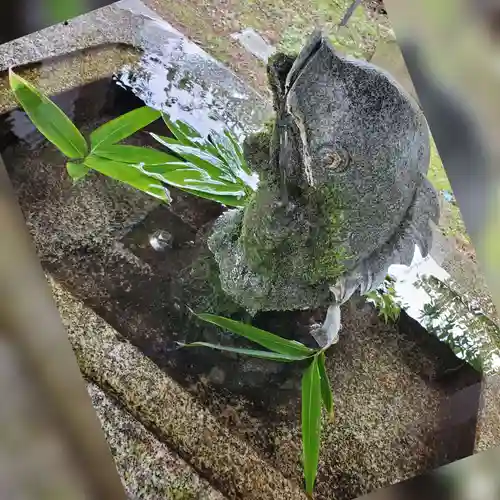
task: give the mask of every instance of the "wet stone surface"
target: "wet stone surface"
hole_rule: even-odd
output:
[[[173,453],[140,423],[95,384],[87,383],[87,389],[110,447],[116,466],[128,495],[131,500],[154,500],[160,498],[179,500],[224,500],[223,496],[202,479],[180,458]]]
[[[340,320],[340,307],[356,292],[364,294],[381,286],[392,264],[411,265],[416,244],[427,256],[432,240],[431,224],[439,219],[439,208],[437,196],[427,177],[430,150],[428,129],[422,112],[408,94],[387,74],[369,63],[342,57],[325,35],[315,32],[296,57],[278,52],[268,63],[268,73],[276,114],[271,134],[261,133],[250,138],[252,155],[246,155],[248,163],[260,174],[259,188],[244,208],[231,211],[218,219],[208,243],[220,270],[220,280],[224,291],[249,311],[291,311],[330,306],[323,327],[315,327],[311,333],[323,348],[336,342]]]
[[[196,398],[234,434],[250,442],[259,454],[286,476],[301,484],[299,406],[301,367],[246,359],[210,350],[178,348],[177,342],[204,340],[242,345],[241,341],[195,320],[187,306],[199,311],[213,309],[233,317],[246,318],[243,311],[220,293],[213,272],[213,262],[206,247],[206,235],[222,208],[214,203],[173,192],[173,203],[168,207],[99,176],[92,176],[72,188],[64,173],[62,160],[52,148],[41,142],[32,151],[9,132],[9,116],[1,121],[1,150],[44,268],[73,295],[82,300]],[[324,429],[317,499],[347,499],[472,454],[480,383],[477,373],[454,356],[450,349],[403,315],[399,325],[384,325],[370,306],[352,301],[344,307],[341,340],[328,354],[327,365],[335,396],[337,421]],[[124,96],[121,102],[107,80],[79,90],[73,117],[86,131],[139,103]],[[270,312],[254,317],[254,323],[287,337],[310,343],[309,325],[323,316],[324,311]],[[171,243],[160,252],[151,247],[149,236],[159,229],[171,235]],[[454,397],[468,387],[467,410],[457,410]],[[138,143],[147,145],[147,134],[137,134]]]

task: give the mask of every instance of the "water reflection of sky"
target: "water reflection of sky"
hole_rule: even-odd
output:
[[[418,246],[416,246],[412,263],[409,267],[402,265],[392,265],[389,269],[389,273],[396,278],[395,289],[397,293],[402,299],[405,304],[405,311],[416,320],[421,316],[424,305],[429,302],[430,297],[422,288],[414,286],[421,276],[430,275],[435,276],[445,282],[450,276],[444,269],[440,267],[430,255],[424,258],[422,256]]]
[[[479,311],[466,306],[466,300],[462,299],[449,288],[450,276],[430,255],[424,258],[417,246],[411,266],[395,265],[390,266],[389,272],[396,280],[394,286],[399,300],[407,313],[437,335],[440,340],[447,342],[458,357],[465,359],[477,368],[480,364],[487,373],[497,371],[500,367],[500,340],[498,327]],[[434,307],[436,315],[426,315],[424,311],[432,311]],[[437,285],[442,282],[442,286]]]
[[[198,47],[182,37],[166,37],[161,47],[155,47],[145,51],[138,66],[123,68],[117,78],[118,82],[130,89],[149,106],[164,110],[175,120],[180,119],[188,123],[206,135],[212,130],[220,131],[224,128],[230,128],[238,137],[260,127],[270,111],[266,103],[261,102],[256,107],[254,93],[246,88],[238,78],[226,69],[222,73],[218,62],[210,58]]]

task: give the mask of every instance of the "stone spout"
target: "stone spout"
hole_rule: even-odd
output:
[[[331,305],[324,325],[312,332],[321,346],[334,342],[340,327],[340,305],[357,292],[363,294],[379,286],[393,263],[410,264],[417,244],[425,256],[431,244],[431,223],[439,220],[439,207],[436,194],[426,177],[430,156],[429,133],[425,118],[416,103],[390,75],[369,63],[341,56],[324,35],[316,31],[297,57],[277,53],[269,63],[268,72],[276,115],[272,130],[247,138],[245,148],[246,159],[260,177],[259,188],[246,208],[225,212],[216,223],[208,244],[219,266],[221,283],[225,292],[249,311],[306,309]]]

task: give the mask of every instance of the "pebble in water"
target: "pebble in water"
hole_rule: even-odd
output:
[[[162,230],[158,230],[149,236],[149,241],[154,250],[159,251],[163,251],[167,249],[172,248],[173,236],[169,232]]]

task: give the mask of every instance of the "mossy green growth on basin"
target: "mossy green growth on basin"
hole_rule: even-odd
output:
[[[239,318],[246,317],[245,311],[237,304],[222,290],[219,277],[219,269],[211,253],[205,248],[191,266],[181,271],[180,276],[183,285],[184,299],[191,308],[197,311],[201,311],[216,314],[221,314],[231,317],[235,315]]]
[[[311,188],[304,192],[299,203],[292,208],[281,202],[279,188],[271,172],[263,172],[265,177],[260,186],[245,209],[241,231],[240,241],[249,267],[258,274],[275,278],[291,278],[312,285],[324,281],[333,282],[345,269],[345,262],[348,258],[348,254],[342,242],[341,234],[344,224],[344,216],[341,209],[342,203],[340,195],[334,186],[328,185]],[[262,147],[268,147],[270,134],[261,133],[258,139]]]
[[[341,242],[341,229],[344,225],[344,212],[340,207],[342,202],[337,189],[333,186],[324,185],[320,188],[313,189],[307,199],[310,211],[315,214],[316,223],[311,233],[311,246],[312,254],[311,277],[314,282],[321,278],[331,280],[335,279],[345,271],[345,262],[352,257]]]

